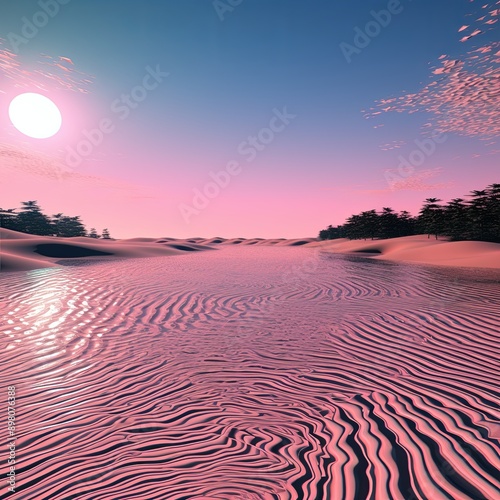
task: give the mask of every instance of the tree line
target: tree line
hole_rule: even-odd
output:
[[[408,211],[395,212],[391,207],[384,207],[379,213],[375,210],[365,211],[349,217],[343,225],[335,226],[331,225],[319,232],[319,239],[326,240],[339,238],[358,239],[379,239],[390,238],[420,234],[426,234],[430,237],[447,236],[453,241],[466,240],[486,241],[500,243],[500,184],[492,184],[481,190],[474,190],[465,198],[454,198],[446,204],[442,204],[442,200],[435,198],[426,199],[417,216],[412,216]]]
[[[0,208],[0,227],[34,235],[47,236],[70,237],[84,236],[95,238],[111,239],[108,228],[104,229],[100,235],[94,227],[88,231],[79,216],[67,216],[62,213],[58,213],[51,216],[44,214],[36,201],[21,202],[20,212],[16,212],[17,209],[8,209],[4,210]]]

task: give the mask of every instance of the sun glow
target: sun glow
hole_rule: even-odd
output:
[[[62,117],[60,111],[54,102],[48,98],[40,94],[32,93],[26,93],[16,96],[11,102],[9,108],[9,116],[12,123],[17,130],[27,136],[37,139],[45,139],[53,136],[60,130],[62,123]]]

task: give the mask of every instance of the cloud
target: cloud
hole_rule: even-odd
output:
[[[4,177],[10,176],[11,177],[23,176],[36,177],[49,181],[72,184],[77,184],[82,187],[95,187],[112,189],[121,191],[138,198],[149,197],[149,193],[143,193],[142,188],[134,184],[104,177],[81,173],[70,169],[61,159],[24,148],[0,143],[0,174]]]
[[[438,64],[432,68],[428,84],[415,93],[406,93],[402,95],[378,101],[375,106],[364,115],[368,118],[376,118],[380,122],[380,113],[393,112],[405,113],[426,112],[434,116],[432,127],[443,133],[454,133],[461,136],[494,138],[500,136],[500,43],[494,35],[488,42],[486,34],[495,29],[500,13],[500,9],[492,7],[500,5],[500,1],[488,3],[482,6],[483,15],[469,24],[464,24],[458,31],[466,35],[459,40],[467,46],[473,40],[479,43],[469,48],[466,52],[454,57],[442,54],[438,59]]]
[[[395,140],[388,143],[380,145],[379,148],[383,151],[388,151],[392,150],[399,149],[406,144],[406,141],[402,140]]]
[[[392,178],[395,179],[387,188],[381,189],[367,189],[361,186],[348,190],[356,194],[369,195],[385,195],[400,191],[433,191],[433,190],[453,187],[454,183],[450,182],[432,182],[431,180],[442,174],[442,168],[434,168],[432,169],[427,169],[416,172],[409,177],[403,178],[400,174],[397,169],[386,169],[385,172],[390,173]],[[337,191],[346,192],[347,188],[345,186],[341,187],[322,188],[321,191]]]
[[[5,48],[5,41],[0,38],[0,72],[5,80],[0,91],[0,93],[4,93],[9,82],[12,88],[17,89],[38,89],[41,91],[65,89],[83,93],[88,93],[94,78],[75,69],[72,59],[61,56],[53,57],[42,53],[37,61],[32,62],[25,61],[18,55]]]
[[[426,191],[444,188],[448,188],[454,185],[450,182],[428,182],[442,174],[442,168],[435,168],[433,169],[427,169],[416,172],[408,177],[402,177],[397,170],[386,170],[386,172],[393,174],[395,179],[388,189],[380,192],[408,191]]]

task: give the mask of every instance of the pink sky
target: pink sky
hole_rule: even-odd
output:
[[[449,43],[434,32],[435,46],[429,44],[423,57],[433,58],[424,69],[413,69],[426,60],[411,62],[396,54],[408,67],[396,75],[403,81],[408,72],[415,71],[411,91],[399,92],[394,70],[385,69],[389,41],[373,40],[373,57],[348,65],[340,52],[325,71],[335,86],[314,90],[318,80],[312,71],[303,74],[313,80],[300,82],[298,77],[285,77],[277,91],[271,78],[239,82],[243,86],[222,90],[224,79],[196,80],[200,75],[185,77],[186,67],[148,62],[144,53],[132,65],[125,52],[115,59],[112,70],[69,45],[56,56],[42,55],[43,35],[32,42],[27,53],[15,54],[0,39],[0,168],[4,183],[1,199],[1,208],[16,208],[25,200],[37,200],[47,214],[80,215],[86,227],[109,228],[114,237],[154,236],[295,237],[315,236],[327,224],[340,224],[353,213],[386,206],[416,214],[424,198],[437,197],[446,201],[498,181],[500,111],[498,107],[500,43],[488,35],[498,20],[497,1],[476,7],[482,16],[469,16],[446,33]],[[11,125],[7,112],[10,100],[21,92],[39,92],[51,98],[61,110],[64,126],[54,138],[35,141],[21,134]],[[229,176],[230,182],[202,207],[192,208],[188,221],[183,214],[192,206],[195,190],[214,189],[211,173],[225,170],[229,162],[238,162],[241,172]],[[80,162],[68,161],[68,151],[82,150],[85,132],[105,127],[106,133],[92,133],[99,143],[90,147],[89,155]],[[252,135],[267,139],[253,159],[238,149]],[[428,144],[434,128],[446,134],[446,140],[432,143],[425,155],[418,144]],[[421,158],[410,174],[397,171],[402,159]],[[142,97],[123,116],[123,93]],[[228,70],[219,60],[234,55],[219,48],[212,62],[223,72]],[[370,67],[372,79],[360,81],[358,70]],[[401,16],[399,29],[410,29],[412,19]],[[95,55],[102,49],[115,50],[96,41]],[[265,96],[253,102],[252,92]],[[254,51],[252,43],[238,49]],[[185,48],[187,58],[197,51]],[[239,73],[247,70],[242,61]]]

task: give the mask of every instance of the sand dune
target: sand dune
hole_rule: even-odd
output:
[[[400,262],[407,262],[457,267],[500,268],[500,244],[494,243],[471,241],[465,241],[451,242],[444,239],[436,240],[425,235],[418,235],[384,240],[366,241],[340,239],[315,243],[307,246],[319,247],[326,251],[337,253],[356,253],[376,259]]]
[[[0,229],[0,270],[5,271],[18,271],[57,266],[59,261],[67,259],[77,259],[128,258],[136,258],[175,255],[181,255],[187,252],[213,249],[208,245],[200,245],[185,243],[181,240],[164,241],[167,243],[157,243],[157,238],[138,238],[126,240],[98,240],[84,237],[70,238],[43,237],[23,234],[5,229]]]
[[[60,259],[72,259],[135,258],[168,255],[181,255],[187,252],[197,252],[226,247],[245,246],[304,247],[334,253],[356,254],[375,259],[455,267],[500,268],[500,244],[469,241],[451,242],[444,239],[437,240],[421,235],[383,240],[367,241],[340,239],[320,242],[313,238],[287,239],[236,238],[228,239],[220,237],[179,239],[167,237],[157,238],[135,238],[120,240],[102,240],[83,237],[71,238],[42,237],[20,233],[0,228],[1,250],[1,261],[0,268],[4,271],[13,271],[57,266]]]
[[[25,271],[44,268],[49,267],[57,267],[57,264],[52,263],[46,260],[39,259],[33,258],[25,257],[21,255],[13,254],[1,251],[0,256],[0,267],[1,271]]]

